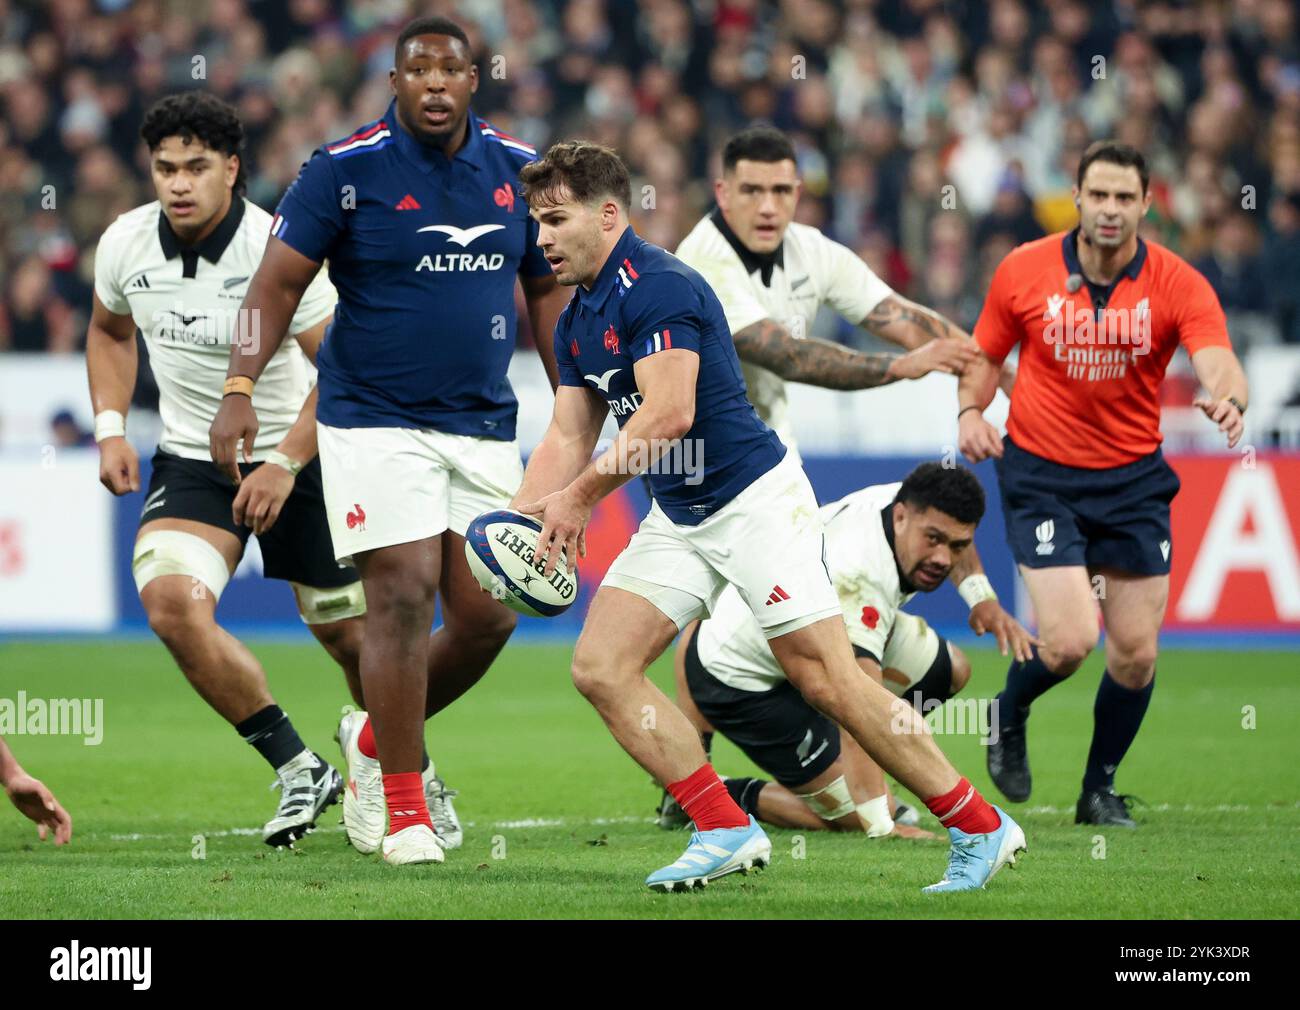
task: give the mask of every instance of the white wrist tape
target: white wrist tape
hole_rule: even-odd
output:
[[[884,794],[856,806],[856,810],[863,823],[868,838],[877,838],[891,834],[894,828],[894,822],[890,812],[888,795]]]
[[[303,469],[304,464],[290,457],[277,449],[270,452],[267,457],[266,462],[280,466],[295,476]]]
[[[104,410],[95,415],[94,422],[94,438],[97,443],[112,437],[125,437],[125,418],[122,413],[114,410]]]
[[[989,580],[985,574],[979,573],[970,575],[961,582],[957,588],[960,595],[971,609],[987,600],[997,600],[997,596],[993,589]]]

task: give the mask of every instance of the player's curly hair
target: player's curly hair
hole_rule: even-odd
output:
[[[554,206],[566,193],[575,201],[586,205],[610,196],[626,210],[630,207],[631,199],[630,175],[627,166],[615,151],[602,145],[585,141],[555,143],[541,160],[526,164],[520,171],[521,195],[530,207]]]
[[[235,196],[242,196],[246,190],[247,177],[243,154],[245,134],[241,120],[233,107],[214,95],[200,91],[188,91],[160,98],[145,114],[139,133],[151,151],[155,151],[166,137],[179,136],[187,145],[196,137],[209,148],[228,156],[239,155],[239,165],[233,189]]]
[[[986,505],[983,488],[971,470],[959,464],[948,466],[938,462],[928,462],[919,465],[905,478],[894,499],[919,509],[934,508],[962,523],[978,524],[984,513]]]

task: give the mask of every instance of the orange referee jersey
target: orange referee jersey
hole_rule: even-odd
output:
[[[1060,464],[1091,470],[1125,465],[1155,451],[1161,441],[1158,389],[1178,342],[1192,355],[1208,345],[1231,348],[1224,313],[1208,281],[1186,261],[1162,246],[1139,239],[1137,253],[1109,289],[1086,283],[1077,256],[1076,231],[1051,235],[1015,248],[997,267],[973,336],[987,357],[999,365],[1016,344],[1020,345],[1019,368],[1011,399],[1008,433],[1018,447]],[[1080,286],[1071,293],[1068,282],[1073,275]]]

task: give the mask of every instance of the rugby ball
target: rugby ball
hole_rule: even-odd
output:
[[[509,510],[496,510],[479,515],[470,525],[466,534],[466,556],[471,570],[482,587],[512,610],[528,616],[551,617],[562,613],[576,600],[578,592],[578,573],[569,574],[563,557],[548,579],[542,576],[543,565],[534,562],[541,524],[534,519]]]

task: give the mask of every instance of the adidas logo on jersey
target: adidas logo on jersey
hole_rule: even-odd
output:
[[[782,602],[787,601],[792,597],[778,585],[775,585],[773,591],[769,596],[765,605],[770,606]]]
[[[131,288],[145,290],[152,288],[146,274],[142,273],[128,286]]]
[[[395,205],[395,209],[400,210],[421,210],[421,206],[415,198],[408,193]]]

